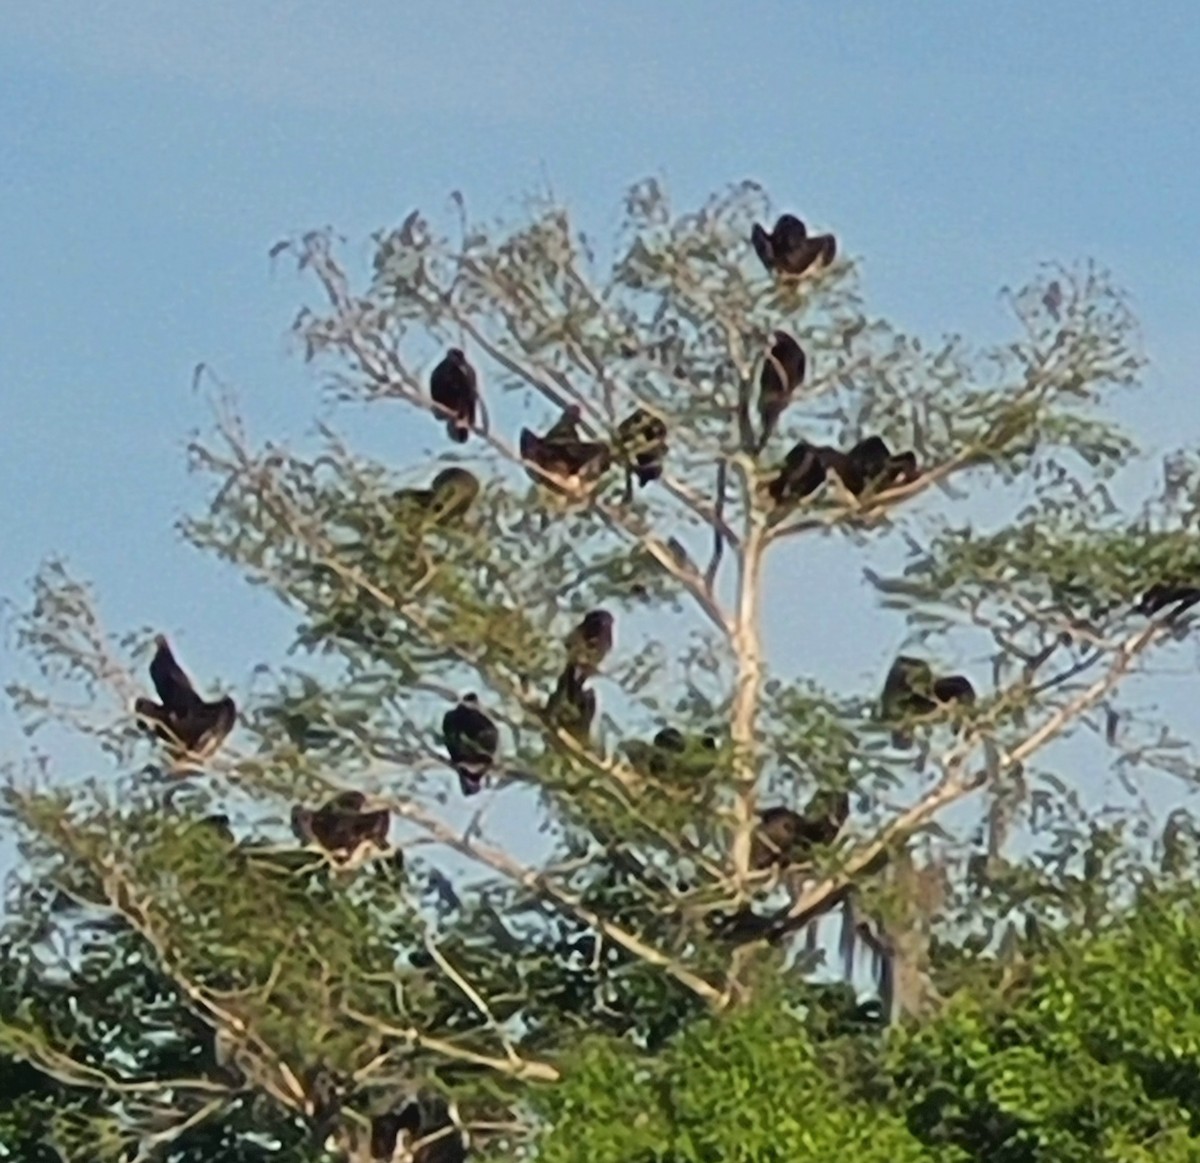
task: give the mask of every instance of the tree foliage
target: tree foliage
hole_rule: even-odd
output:
[[[0,1144],[64,1159],[368,1159],[377,1119],[411,1099],[445,1099],[478,1156],[631,1160],[816,1159],[847,1148],[863,1159],[970,1159],[999,1144],[1015,1159],[1141,1158],[1137,1151],[1188,1149],[1191,1041],[1129,995],[1140,957],[1163,959],[1163,999],[1187,997],[1179,904],[1122,913],[1149,858],[1139,797],[1102,805],[1086,788],[1097,768],[1195,777],[1186,740],[1121,702],[1127,679],[1185,632],[1187,619],[1134,605],[1151,586],[1194,581],[1197,475],[1190,455],[1169,460],[1163,492],[1134,510],[1113,500],[1116,476],[1136,450],[1110,416],[1113,394],[1136,386],[1143,361],[1124,294],[1096,267],[1050,268],[1007,298],[1016,334],[993,349],[910,338],[867,311],[852,262],[843,257],[788,279],[764,271],[747,240],[772,207],[749,182],[679,215],[653,180],[630,189],[612,246],[595,246],[557,205],[536,203],[515,227],[471,222],[459,196],[456,228],[444,232],[419,213],[375,237],[370,271],[352,271],[330,231],[281,242],[317,290],[293,330],[331,395],[440,450],[419,467],[374,461],[326,423],[304,448],[255,443],[230,396],[189,451],[209,503],[182,525],[189,541],[274,592],[295,614],[297,663],[263,671],[231,742],[190,775],[173,767],[130,715],[155,628],[110,632],[90,591],[59,563],[42,569],[16,635],[35,675],[10,691],[31,733],[55,723],[94,745],[111,770],[94,782],[14,778],[7,803],[24,836],[25,885],[15,901],[1,1036],[16,1073]],[[821,533],[863,556],[867,591],[904,616],[932,673],[970,673],[973,698],[888,722],[875,690],[833,691],[821,685],[821,646],[859,617],[845,593],[830,611],[814,610],[803,557]],[[339,861],[289,838],[285,821],[350,789],[390,811],[396,849]],[[439,726],[467,691],[501,729],[488,790],[463,804]],[[426,381],[449,347],[465,350],[478,373],[480,404],[469,440],[450,443]],[[1039,963],[1008,1017],[996,1004],[997,950],[1014,926],[1069,935]],[[801,343],[807,368],[768,441],[756,430],[755,395],[778,331]],[[595,609],[615,614],[616,646],[588,662],[596,718],[564,716],[580,619]],[[606,448],[570,481],[529,456],[573,420],[571,439]],[[876,1009],[813,985],[808,972],[821,961],[849,976],[873,971]],[[912,470],[866,480],[850,451],[877,437]],[[773,656],[774,628],[798,620],[814,646],[791,674]],[[492,818],[512,802],[547,828],[536,854]],[[764,845],[766,808],[792,811],[787,843]],[[773,558],[797,562],[787,593],[765,584]],[[1122,1121],[1085,1115],[1089,1093],[1108,1093]],[[1094,1003],[1128,1015],[1105,1036]],[[883,679],[894,659],[864,659]],[[1063,1081],[1077,1065],[1088,1089]]]

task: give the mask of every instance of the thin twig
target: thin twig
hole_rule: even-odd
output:
[[[426,1049],[450,1059],[484,1067],[516,1079],[556,1083],[561,1077],[559,1070],[549,1064],[520,1058],[515,1061],[491,1056],[458,1046],[448,1041],[422,1032],[413,1027],[398,1027],[344,1004],[341,1011],[350,1019],[371,1028],[388,1037],[399,1039],[412,1049]]]
[[[510,1040],[505,1036],[486,1002],[478,992],[451,964],[427,931],[424,935],[424,942],[426,949],[442,971],[464,994],[481,1014],[489,1027],[501,1043],[510,1061],[518,1064],[521,1060]]]

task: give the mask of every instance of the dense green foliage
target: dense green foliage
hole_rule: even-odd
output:
[[[1061,933],[1051,947],[1029,947],[986,981],[959,990],[935,1021],[884,1038],[877,1025],[855,1019],[842,990],[801,990],[790,999],[768,992],[731,1018],[702,1020],[658,1055],[639,1054],[618,1040],[599,1040],[581,1049],[565,1084],[541,1094],[554,1128],[542,1156],[557,1163],[584,1158],[601,1163],[706,1163],[719,1160],[820,1161],[849,1150],[855,1160],[937,1160],[941,1163],[1083,1163],[1087,1160],[1190,1160],[1200,1157],[1200,950],[1200,899],[1192,887],[1149,893],[1097,931]]]
[[[110,632],[91,592],[59,563],[42,569],[15,632],[30,673],[9,691],[29,731],[70,732],[69,758],[15,764],[6,807],[24,846],[0,963],[0,1158],[231,1163],[369,1159],[372,1121],[412,1100],[447,1099],[477,1158],[636,1163],[814,1160],[1054,1161],[1200,1158],[1193,838],[1183,812],[1160,820],[1127,780],[1133,772],[1195,782],[1191,743],[1124,693],[1128,679],[1187,633],[1188,619],[1133,608],[1148,586],[1196,580],[1200,477],[1188,454],[1170,460],[1162,493],[1135,507],[1114,500],[1136,448],[1110,417],[1112,394],[1137,386],[1143,360],[1125,297],[1093,266],[1047,271],[1009,300],[1017,332],[994,350],[912,339],[867,312],[847,258],[788,281],[764,272],[747,240],[770,204],[749,182],[679,216],[653,181],[632,188],[611,256],[598,256],[559,206],[537,206],[512,230],[460,220],[453,238],[417,215],[377,237],[370,271],[348,270],[323,232],[284,244],[320,292],[294,329],[335,398],[414,420],[405,439],[436,449],[421,465],[377,462],[325,424],[308,447],[256,446],[228,398],[189,452],[210,503],[182,526],[192,544],[275,593],[298,619],[286,668],[247,658],[238,729],[200,771],[181,772],[133,720],[155,626]],[[968,675],[978,698],[885,722],[876,688],[834,691],[822,683],[823,655],[847,632],[881,685],[897,651],[855,623],[874,595],[937,675]],[[338,858],[288,832],[288,817],[349,789],[390,812],[394,849]],[[582,436],[611,445],[613,462],[592,488],[555,486],[518,454],[522,426],[542,435],[577,406]],[[554,709],[573,626],[598,606],[616,615],[616,645],[589,679],[601,705],[589,730]],[[439,726],[464,693],[476,692],[502,737],[486,791],[464,801]],[[450,445],[425,393],[430,370],[450,346],[464,347],[480,373],[483,406],[469,442]],[[802,342],[809,372],[769,441],[756,439],[752,401],[776,329]],[[828,464],[869,435],[915,458],[920,475],[854,493]],[[636,486],[620,432],[635,407],[665,422],[669,444],[662,479]],[[827,533],[872,584],[853,594],[825,589],[805,557]],[[825,449],[812,490],[777,488],[801,440]],[[469,467],[481,489],[433,500],[446,466]],[[776,658],[773,629],[796,623],[800,659]],[[777,845],[762,812],[785,807],[797,834]],[[874,996],[812,981],[818,962]],[[1102,797],[1096,774],[1112,769],[1131,791]],[[774,594],[769,563],[799,562]],[[652,742],[664,726],[680,731],[681,751]]]

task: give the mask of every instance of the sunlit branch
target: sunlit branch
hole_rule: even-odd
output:
[[[251,1049],[257,1058],[272,1064],[283,1086],[266,1073],[257,1080],[282,1106],[303,1110],[304,1091],[296,1077],[287,1065],[247,1022],[220,1004],[212,992],[196,984],[170,956],[168,941],[153,925],[146,910],[138,904],[137,888],[112,860],[104,860],[98,867],[104,895],[109,907],[119,914],[153,951],[156,959],[164,974],[169,977],[184,996],[193,1011],[207,1024],[223,1030],[237,1042]],[[78,849],[74,828],[66,821],[61,819],[55,822],[55,829],[65,845],[83,859],[88,860]]]
[[[189,1131],[199,1126],[225,1109],[226,1103],[220,1100],[212,1100],[185,1118],[164,1129],[151,1132],[144,1132],[139,1136],[138,1151],[130,1163],[148,1163],[162,1147],[176,1141]]]
[[[757,785],[759,777],[757,719],[761,701],[765,664],[762,647],[761,628],[762,571],[767,543],[761,511],[751,508],[747,521],[744,548],[738,560],[737,597],[737,616],[733,641],[736,665],[730,727],[734,756],[734,835],[731,854],[735,895],[739,903],[744,897],[749,878],[752,841],[757,822]],[[737,462],[743,474],[747,496],[753,496],[754,468],[741,456]]]
[[[499,872],[520,886],[541,897],[545,897],[637,958],[664,971],[699,997],[711,1004],[719,1003],[721,992],[702,978],[646,941],[605,919],[572,894],[558,887],[542,874],[515,861],[502,851],[478,841],[467,839],[419,807],[409,802],[392,801],[391,808],[396,814],[417,824],[444,845]]]
[[[422,1031],[413,1026],[403,1027],[394,1026],[373,1015],[364,1013],[344,1003],[341,1012],[347,1017],[387,1037],[400,1040],[408,1047],[415,1050],[424,1049],[448,1059],[482,1067],[516,1079],[547,1082],[557,1081],[560,1075],[557,1069],[548,1064],[518,1057],[514,1060],[483,1054]]]

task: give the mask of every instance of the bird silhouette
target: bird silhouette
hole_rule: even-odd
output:
[[[365,844],[372,844],[381,851],[389,848],[388,837],[391,816],[387,809],[367,810],[365,797],[360,791],[348,790],[337,794],[316,811],[297,805],[292,810],[292,830],[303,843],[314,843],[332,855],[348,860]]]
[[[404,515],[439,525],[448,525],[458,522],[470,510],[480,491],[480,482],[471,472],[458,467],[449,467],[438,473],[427,489],[398,489],[393,497],[399,511]]]
[[[172,753],[185,753],[196,760],[205,760],[216,752],[236,724],[237,710],[234,700],[227,696],[211,702],[202,699],[175,658],[166,637],[160,634],[155,637],[156,651],[149,668],[151,679],[160,702],[138,697],[134,704],[134,713],[147,723],[149,730],[165,742]]]
[[[484,777],[494,762],[499,740],[498,729],[489,716],[480,708],[477,694],[469,693],[462,696],[458,704],[444,715],[443,722],[443,740],[458,777],[463,794],[469,796],[477,793],[481,790]]]
[[[661,477],[668,448],[668,429],[664,420],[643,408],[638,408],[617,426],[617,440],[623,457],[632,469],[642,487]]]
[[[780,275],[795,277],[801,276],[816,264],[831,265],[836,257],[836,240],[833,234],[809,236],[804,223],[794,215],[785,212],[778,218],[772,231],[768,231],[757,222],[752,228],[751,241],[757,255],[767,270]]]
[[[973,686],[964,676],[958,675],[936,677],[928,662],[911,656],[897,656],[886,677],[881,698],[881,716],[884,721],[930,716],[955,703],[970,705],[974,703],[976,696]],[[913,737],[905,728],[896,728],[891,736],[896,747],[909,747]]]
[[[610,612],[600,609],[588,612],[566,637],[569,664],[583,677],[595,674],[600,664],[610,652],[614,643],[614,619]]]
[[[609,467],[612,457],[610,447],[603,442],[582,440],[576,435],[581,412],[576,405],[567,409],[543,437],[523,427],[519,437],[519,450],[529,476],[537,485],[559,492],[579,492],[592,487]]]
[[[782,806],[770,808],[761,813],[759,825],[751,840],[750,868],[761,871],[773,864],[784,866],[810,859],[813,848],[833,843],[849,815],[849,797],[847,792],[820,789],[813,796],[801,814]]]
[[[430,395],[446,425],[448,436],[457,443],[465,443],[474,424],[478,402],[478,380],[476,372],[460,348],[450,348],[441,362],[433,369],[430,379]]]
[[[582,742],[586,742],[596,713],[597,703],[595,692],[585,685],[585,675],[574,665],[569,662],[559,677],[555,687],[546,704],[546,716],[552,724],[566,731]]]
[[[791,335],[777,330],[760,372],[758,406],[760,418],[760,448],[765,446],[781,415],[804,379],[807,361],[804,351]]]

